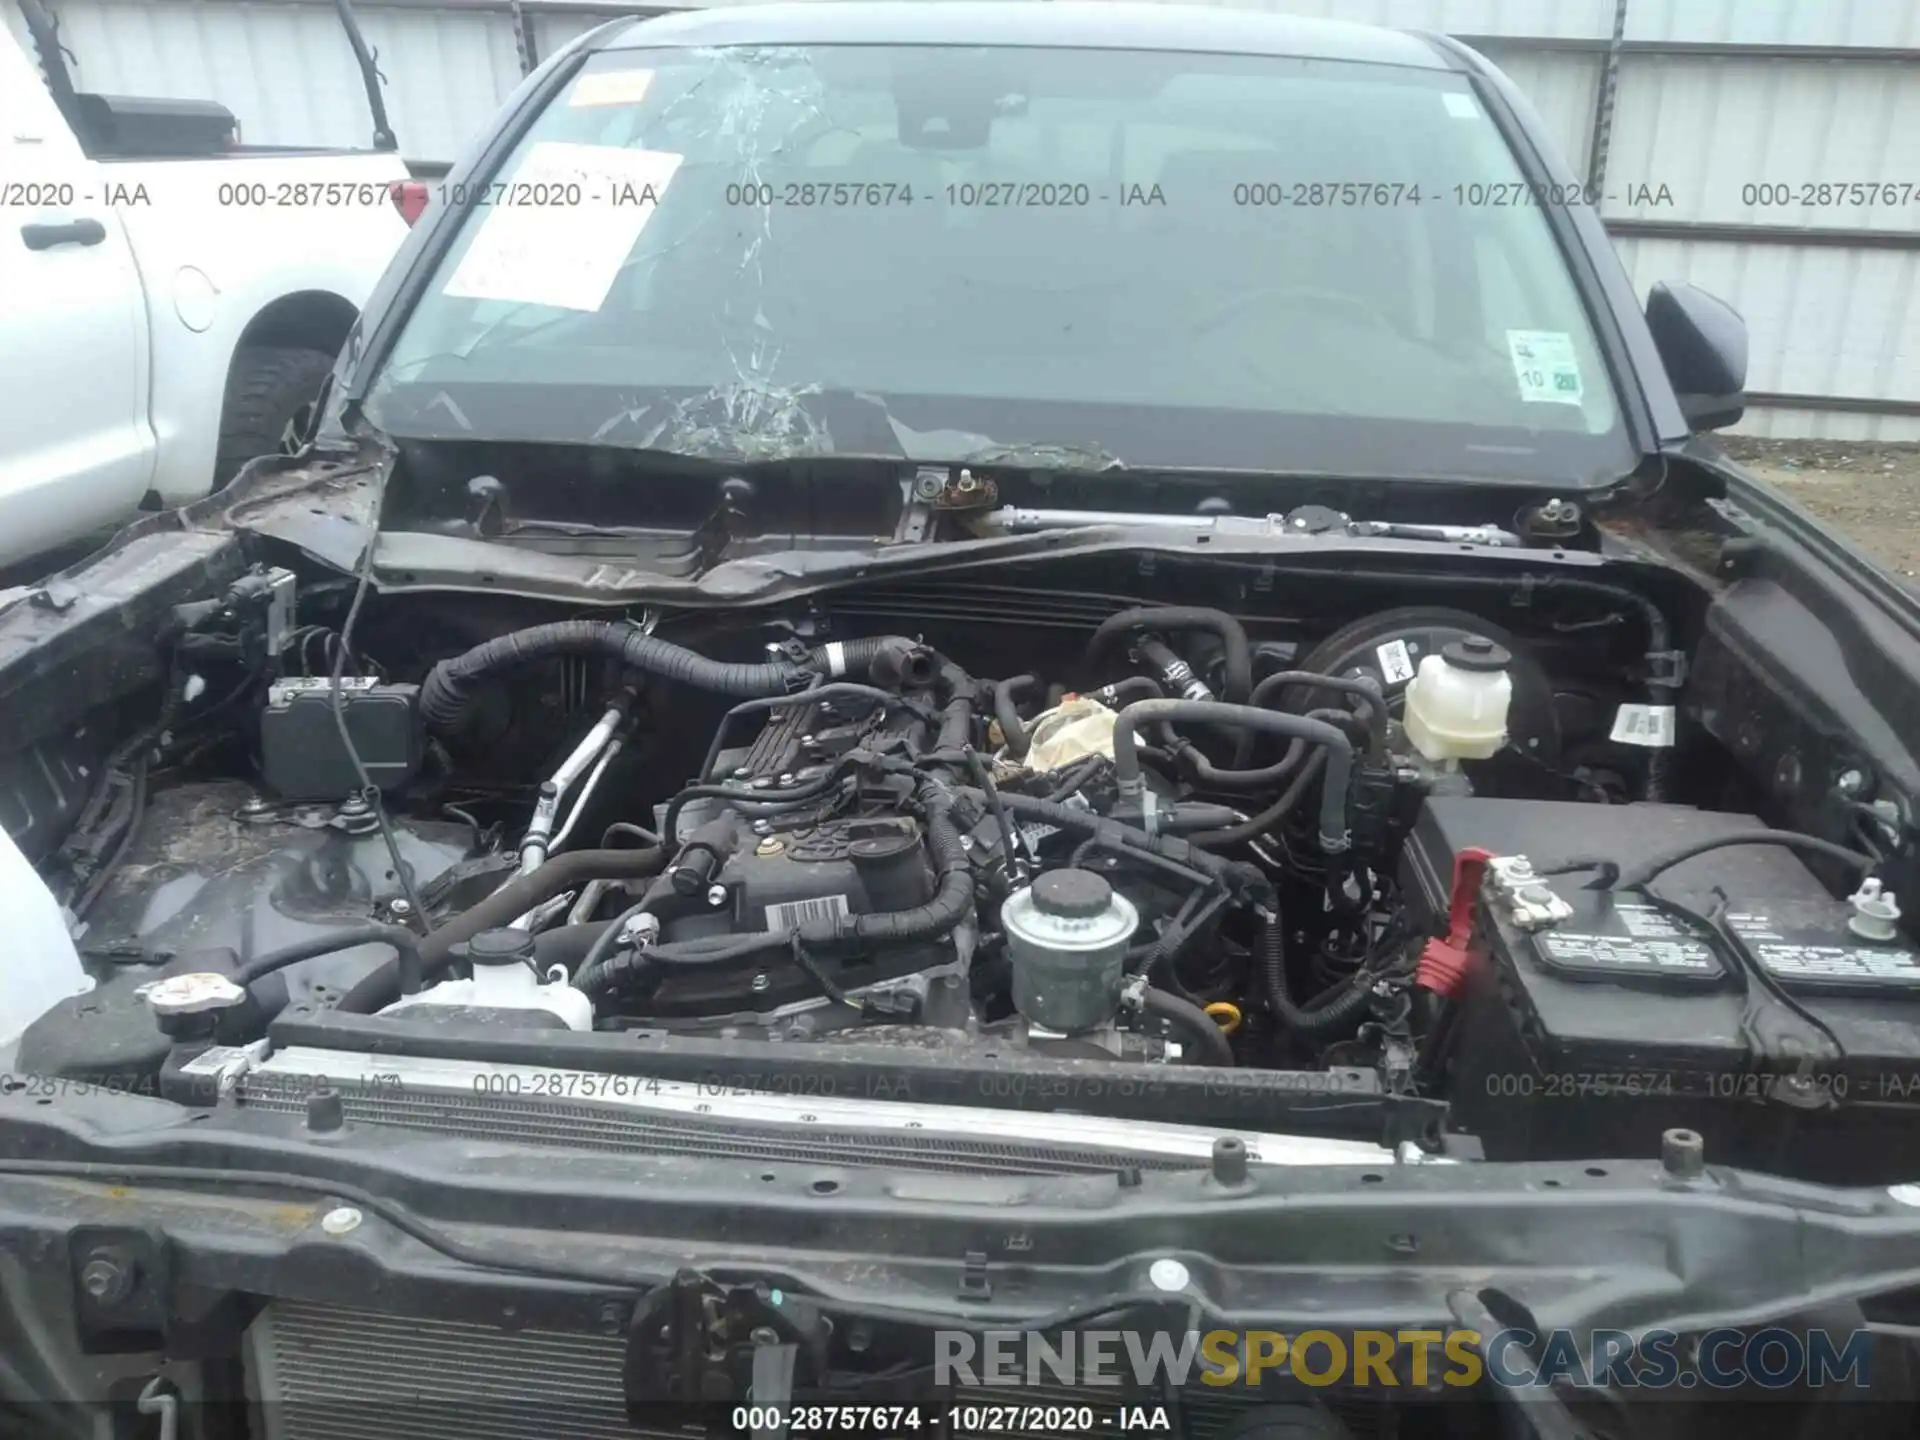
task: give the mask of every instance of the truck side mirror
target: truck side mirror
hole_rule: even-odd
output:
[[[1652,286],[1645,309],[1649,327],[1686,420],[1695,433],[1722,428],[1738,421],[1744,412],[1749,333],[1743,319],[1731,306],[1691,284],[1659,282]]]

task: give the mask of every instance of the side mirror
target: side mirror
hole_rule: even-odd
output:
[[[1734,424],[1744,414],[1749,331],[1737,311],[1711,294],[1686,283],[1653,285],[1645,308],[1649,328],[1687,421],[1696,433]]]

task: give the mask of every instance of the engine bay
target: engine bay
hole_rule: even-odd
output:
[[[1173,1072],[1326,1078],[1423,1117],[1397,1133],[1436,1153],[1493,1159],[1656,1151],[1667,1130],[1705,1130],[1720,1157],[1833,1178],[1899,1174],[1915,1132],[1901,1077],[1920,1072],[1920,967],[1888,876],[1907,823],[1897,798],[1840,794],[1848,843],[1773,826],[1781,807],[1739,762],[1722,714],[1687,701],[1686,616],[1614,581],[1557,578],[1527,589],[1525,605],[1387,604],[1310,623],[1201,605],[1063,599],[1057,611],[1002,590],[848,588],[823,602],[776,612],[547,618],[533,601],[394,596],[355,632],[338,583],[302,588],[290,570],[256,567],[217,601],[183,609],[161,715],[111,755],[73,834],[43,871],[78,922],[78,949],[100,982],[28,1027],[19,1066],[178,1098],[214,1065],[301,1016],[361,1016],[394,1038],[581,1035],[774,1045],[811,1065],[889,1051],[991,1073],[1065,1061]],[[1378,1109],[1359,1108],[1354,1133],[1380,1141]],[[1341,1105],[1325,1105],[1314,1123],[1340,1134]]]

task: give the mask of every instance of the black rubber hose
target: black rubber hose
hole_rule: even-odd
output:
[[[950,697],[943,708],[934,747],[936,753],[952,756],[971,747],[977,687],[971,678],[954,666],[945,666],[942,672],[943,682],[950,692]]]
[[[1148,835],[1145,831],[1074,806],[1008,791],[1001,791],[1002,804],[1012,815],[1025,815],[1053,826],[1096,838],[1101,847],[1120,855],[1143,851],[1179,866],[1192,880],[1229,880],[1242,868],[1220,856],[1198,848],[1190,840],[1169,835]],[[974,793],[984,804],[984,794]]]
[[[673,796],[667,805],[662,822],[662,834],[665,841],[677,845],[677,829],[679,816],[690,801],[703,798],[727,799],[744,806],[764,807],[769,813],[806,804],[826,796],[843,784],[853,766],[843,762],[828,773],[804,785],[775,790],[716,784],[698,784],[687,786]]]
[[[1189,838],[1195,845],[1213,848],[1227,848],[1257,839],[1268,833],[1300,804],[1308,788],[1324,767],[1326,751],[1317,751],[1308,757],[1306,764],[1284,791],[1265,809],[1237,825],[1219,830],[1193,833]]]
[[[1023,694],[1039,688],[1039,676],[1029,673],[1002,680],[995,684],[993,691],[993,712],[1003,736],[1007,752],[1014,760],[1024,760],[1029,751],[1031,742],[1018,711],[1017,700]]]
[[[1203,787],[1228,791],[1258,791],[1267,789],[1289,778],[1301,761],[1305,748],[1305,741],[1295,737],[1281,759],[1259,769],[1236,769],[1216,768],[1204,753],[1190,743],[1182,743],[1174,753],[1176,763],[1184,767],[1189,778]]]
[[[1344,985],[1331,999],[1310,1008],[1299,1007],[1289,998],[1286,985],[1284,923],[1277,913],[1266,925],[1262,939],[1262,962],[1269,1004],[1276,1016],[1294,1031],[1308,1035],[1319,1035],[1337,1030],[1351,1023],[1366,1005],[1373,976],[1363,970]]]
[[[969,775],[985,795],[990,814],[998,832],[1003,864],[1003,873],[1010,886],[1017,875],[1014,834],[997,786],[988,767],[979,752],[969,747],[965,753]]]
[[[1163,641],[1153,636],[1145,636],[1137,642],[1139,659],[1154,671],[1159,684],[1187,699],[1204,700],[1216,698],[1215,693],[1184,658]]]
[[[420,979],[431,978],[444,966],[453,946],[486,929],[503,926],[554,897],[594,879],[621,880],[644,878],[658,873],[670,857],[664,846],[645,849],[596,849],[567,852],[552,857],[532,873],[516,876],[484,899],[449,919],[428,935],[417,937]],[[398,999],[402,992],[401,962],[393,961],[378,968],[339,1002],[338,1009],[346,1013],[371,1013]],[[337,944],[364,943],[347,939]]]
[[[371,944],[383,944],[395,950],[397,955],[397,983],[401,994],[417,994],[424,976],[422,960],[422,937],[401,926],[368,924],[307,939],[254,958],[239,966],[232,975],[234,983],[244,988],[267,976],[292,965],[350,948]]]
[[[1160,683],[1152,677],[1143,675],[1132,675],[1088,693],[1090,697],[1111,708],[1118,709],[1136,700],[1164,698],[1165,692]]]
[[[1142,1004],[1147,1013],[1163,1019],[1174,1029],[1194,1042],[1196,1058],[1188,1062],[1231,1068],[1235,1063],[1233,1052],[1226,1036],[1217,1023],[1198,1006],[1166,991],[1147,986],[1142,993]]]
[[[743,664],[714,661],[686,647],[644,634],[628,623],[569,619],[507,633],[433,666],[422,684],[417,704],[429,727],[440,732],[458,730],[469,714],[474,688],[488,676],[537,660],[566,656],[604,655],[626,667],[724,695],[743,697],[777,697],[801,687],[812,673],[829,676],[864,675],[880,647],[916,643],[899,637],[875,636],[813,648],[802,663]]]
[[[550,858],[531,873],[517,876],[481,901],[449,919],[418,943],[424,975],[431,975],[444,963],[452,946],[486,929],[503,926],[554,897],[594,879],[626,880],[650,877],[663,869],[671,855],[664,846],[641,849],[594,849],[564,852]]]
[[[1239,725],[1249,731],[1262,731],[1319,745],[1327,756],[1320,815],[1320,846],[1327,854],[1342,854],[1348,846],[1347,793],[1353,758],[1353,744],[1342,730],[1326,721],[1245,706],[1168,699],[1138,702],[1118,713],[1113,735],[1116,778],[1122,800],[1138,800],[1142,787],[1135,734],[1139,726],[1159,721]]]
[[[561,925],[534,935],[535,962],[543,978],[553,965],[560,965],[571,975],[579,969],[587,952],[600,935],[610,928],[610,922],[605,920]]]
[[[1211,632],[1220,639],[1224,654],[1223,697],[1230,703],[1244,704],[1251,698],[1253,682],[1251,649],[1246,631],[1234,617],[1218,609],[1191,606],[1137,607],[1115,613],[1098,627],[1089,641],[1087,659],[1093,667],[1130,635],[1143,629],[1170,632],[1201,630]]]
[[[1281,671],[1263,678],[1255,687],[1250,703],[1263,707],[1275,693],[1290,686],[1329,690],[1363,700],[1372,752],[1378,755],[1386,753],[1389,716],[1384,698],[1378,686],[1369,678],[1326,675],[1303,671]]]

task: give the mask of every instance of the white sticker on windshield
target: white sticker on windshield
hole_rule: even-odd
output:
[[[644,99],[655,73],[651,69],[587,72],[579,76],[568,95],[567,103],[570,108],[581,108],[638,104]]]
[[[1443,100],[1448,114],[1455,118],[1472,120],[1480,118],[1480,112],[1472,96],[1464,92],[1448,91],[1443,93]]]
[[[1672,748],[1676,739],[1676,712],[1673,706],[1630,703],[1619,706],[1610,736],[1613,742],[1652,748]]]
[[[1581,405],[1583,394],[1582,379],[1572,340],[1568,333],[1509,329],[1507,335],[1521,401]]]
[[[469,249],[442,292],[451,297],[516,301],[582,311],[598,311],[682,161],[681,154],[574,143],[544,142],[535,144],[509,180],[480,190],[475,202],[489,206]]]
[[[1416,672],[1405,640],[1396,639],[1376,647],[1376,655],[1381,667],[1383,678],[1386,684],[1393,685],[1412,678]]]

